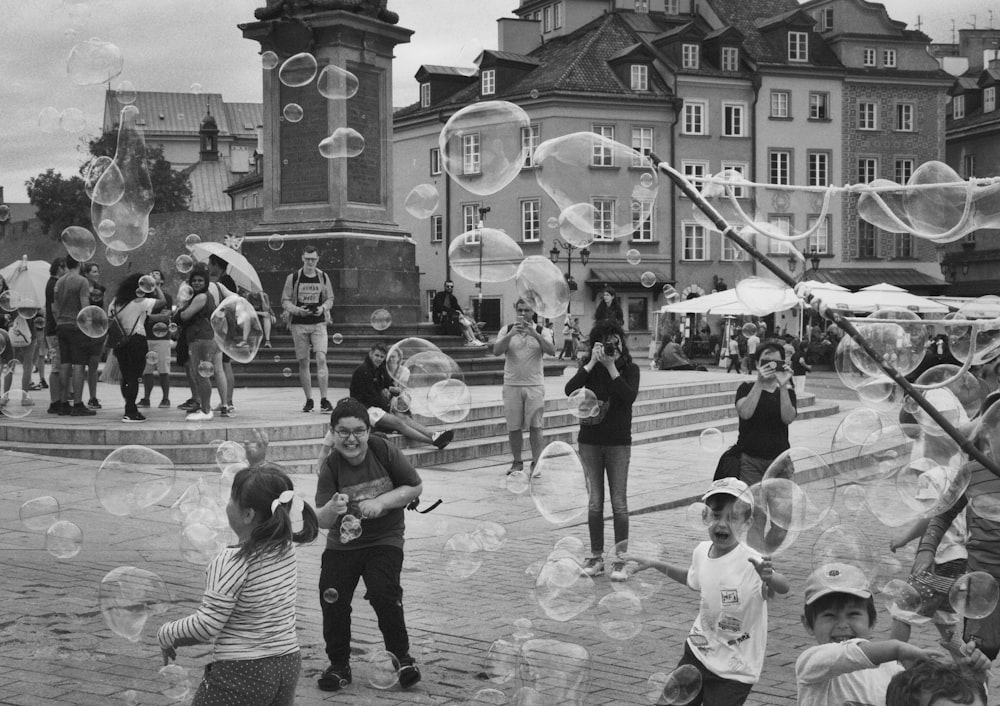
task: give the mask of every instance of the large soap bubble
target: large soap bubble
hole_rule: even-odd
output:
[[[433,383],[427,392],[428,411],[430,411],[433,417],[447,424],[453,424],[464,420],[471,410],[471,393],[468,387],[461,379],[450,378]]]
[[[263,340],[263,330],[253,305],[240,296],[232,295],[225,298],[212,313],[210,319],[215,341],[221,350],[238,363],[249,363],[256,355]]]
[[[989,361],[1000,355],[1000,330],[993,324],[1000,315],[1000,297],[989,294],[962,305],[955,314],[954,319],[961,321],[971,321],[971,324],[954,324],[944,321],[949,338],[949,350],[962,364],[971,358],[973,364],[979,365]]]
[[[318,146],[320,154],[326,159],[345,158],[354,158],[363,152],[365,147],[365,139],[356,129],[344,127],[338,127],[332,134],[321,141]]]
[[[623,237],[631,235],[652,212],[648,205],[655,202],[658,189],[658,174],[646,157],[631,148],[601,135],[590,132],[579,132],[545,141],[536,149],[534,157],[536,180],[576,228],[604,237]],[[579,204],[591,204],[596,212],[588,214],[586,210],[566,210]]]
[[[399,385],[405,387],[409,381],[410,372],[405,363],[413,356],[419,353],[432,352],[441,353],[440,347],[425,339],[417,337],[409,337],[401,340],[391,346],[387,352],[386,361],[386,368],[393,381]]]
[[[536,475],[531,479],[530,494],[539,513],[547,520],[555,524],[565,524],[578,518],[586,512],[588,495],[582,464],[574,449],[567,442],[555,441],[547,445],[540,455],[535,467]]]
[[[794,298],[787,285],[779,281],[760,277],[748,277],[739,281],[736,286],[736,293],[739,300],[752,314],[762,316],[787,309],[795,304]]]
[[[358,78],[351,72],[333,65],[328,65],[320,71],[317,81],[317,89],[319,93],[328,99],[335,100],[349,99],[357,93],[359,86]]]
[[[772,479],[750,486],[726,511],[726,519],[730,530],[745,544],[765,556],[776,556],[788,550],[797,539],[801,532],[793,527],[805,521],[796,516],[806,506],[801,490],[795,484],[783,479]]]
[[[557,225],[560,236],[565,242],[577,248],[585,248],[595,240],[595,227],[594,223],[598,213],[591,203],[578,203],[562,210],[557,220]]]
[[[593,605],[596,600],[596,591],[593,579],[583,571],[582,567],[574,560],[569,558],[562,558],[545,562],[541,568],[535,582],[535,598],[539,607],[548,618],[561,622],[566,622],[577,617]]]
[[[140,111],[133,105],[128,105],[122,108],[114,163],[119,173],[110,167],[100,177],[94,187],[95,198],[91,204],[91,222],[96,225],[108,220],[115,224],[114,233],[107,238],[99,233],[105,245],[112,250],[124,252],[136,249],[146,242],[149,232],[149,216],[154,204],[154,196],[150,177],[146,165],[145,143],[142,130],[136,123]],[[104,191],[106,181],[117,181],[120,177],[123,185],[123,195],[112,204],[99,203],[96,195]]]
[[[133,642],[138,642],[145,624],[151,615],[164,613],[171,601],[170,594],[164,582],[157,574],[131,566],[123,566],[110,571],[101,581],[99,593],[100,610],[105,623],[112,632]]]
[[[832,508],[836,491],[836,476],[820,455],[805,447],[792,447],[775,458],[763,475],[763,481],[781,480],[785,482],[772,485],[767,492],[770,504],[784,507],[772,511],[776,523],[785,529],[802,530],[814,527],[823,521]]]
[[[101,307],[94,305],[90,305],[81,309],[78,313],[76,320],[77,325],[81,331],[87,336],[95,339],[103,337],[107,332],[109,323],[107,314]]]
[[[410,410],[415,413],[427,417],[437,417],[438,413],[460,415],[465,405],[464,394],[461,389],[464,384],[464,377],[459,366],[452,358],[440,351],[426,351],[410,356],[402,365],[408,373],[400,376],[406,378],[405,389],[408,394]],[[459,407],[448,407],[450,401],[454,401]]]
[[[507,281],[514,278],[524,257],[521,247],[503,231],[491,228],[476,228],[460,235],[453,240],[449,247],[449,255],[453,273],[469,281],[495,283]]]
[[[128,445],[116,449],[105,458],[96,474],[95,487],[97,498],[109,513],[119,516],[126,516],[159,502],[171,491],[176,477],[176,470],[172,461],[162,454],[147,447],[138,445]]]
[[[565,277],[559,268],[547,258],[539,255],[533,255],[524,259],[518,267],[514,278],[518,294],[535,313],[544,318],[555,319],[565,315],[569,309],[570,297],[570,289]]]
[[[598,601],[597,614],[599,627],[604,634],[615,640],[628,640],[634,638],[642,631],[643,623],[643,610],[640,598],[633,592],[626,590],[620,590],[607,594]]]
[[[509,184],[520,172],[524,164],[525,150],[521,132],[530,127],[530,118],[523,109],[512,103],[501,101],[487,101],[466,106],[452,116],[441,131],[438,141],[444,171],[460,186],[471,193],[484,196],[496,193]]]
[[[83,532],[75,523],[64,520],[60,520],[54,523],[46,530],[45,547],[50,554],[60,559],[68,559],[74,557],[81,551],[83,543]]]
[[[77,226],[69,226],[62,231],[61,236],[61,241],[66,249],[67,253],[79,262],[87,262],[92,258],[96,250],[97,245],[95,237],[88,229]]]
[[[879,363],[890,365],[903,375],[915,370],[924,357],[928,335],[928,326],[916,313],[905,309],[882,309],[871,314],[858,324],[857,328],[878,355],[878,360],[873,360],[861,347],[855,346],[851,351],[853,362],[865,373],[872,376],[882,375],[882,370]],[[908,323],[896,323],[903,320]],[[894,320],[889,322],[884,319]]]
[[[314,56],[305,52],[293,55],[284,61],[278,71],[278,76],[281,83],[290,87],[299,87],[307,85],[316,77],[317,69],[317,62]]]
[[[982,571],[974,571],[959,577],[949,589],[949,602],[957,614],[965,618],[974,619],[982,619],[991,614],[996,608],[1000,594],[1000,588],[992,575]]]
[[[862,528],[848,525],[836,525],[824,531],[817,539],[812,550],[812,569],[817,570],[827,564],[834,563],[850,564],[860,570],[870,584],[874,583],[879,571],[880,558],[873,545],[871,539]]]
[[[522,646],[517,665],[518,683],[526,694],[532,695],[517,702],[526,706],[530,704],[559,704],[569,706],[582,706],[588,698],[590,687],[591,656],[584,647],[573,643],[550,639],[528,639]]]
[[[407,196],[404,205],[407,212],[414,217],[422,220],[428,218],[438,209],[440,198],[437,188],[431,184],[420,184],[413,188]]]
[[[684,706],[695,699],[701,691],[703,683],[701,673],[694,665],[687,664],[679,667],[669,674],[660,672],[652,674],[647,680],[646,698],[649,704]]]
[[[41,496],[27,501],[22,504],[19,511],[19,517],[23,525],[30,531],[43,532],[60,519],[60,506],[58,500],[52,496]]]
[[[959,375],[960,369],[957,365],[945,364],[940,364],[926,370],[915,380],[918,385],[948,390],[958,401],[965,412],[966,416],[970,418],[976,415],[986,395],[984,388],[980,380],[970,372],[966,372]]]
[[[120,74],[123,69],[124,61],[122,53],[119,47],[111,43],[96,38],[92,38],[73,46],[66,61],[66,66],[68,77],[73,83],[83,86],[107,83]]]

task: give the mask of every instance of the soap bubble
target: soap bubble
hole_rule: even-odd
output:
[[[198,366],[197,370],[197,374],[204,378],[208,378],[212,376],[215,372],[213,363],[206,361],[202,361]]]
[[[971,356],[973,364],[979,365],[994,359],[1000,352],[1000,332],[993,323],[1000,314],[1000,297],[988,295],[976,299],[961,306],[955,314],[955,319],[973,321],[971,325],[951,324],[945,321],[950,351],[960,363],[965,363]]]
[[[1000,594],[1000,590],[994,577],[984,571],[974,571],[957,578],[949,591],[949,602],[956,613],[964,618],[973,619],[981,619],[990,615],[996,608]]]
[[[166,456],[145,446],[127,445],[114,450],[103,461],[96,475],[95,488],[97,498],[108,512],[117,516],[125,516],[151,506],[164,498],[171,490],[175,481],[176,473],[173,462]]]
[[[266,51],[261,54],[261,60],[262,68],[266,70],[271,70],[277,67],[279,63],[279,59],[276,53],[272,51]]]
[[[75,524],[63,519],[52,524],[46,531],[45,548],[50,554],[60,559],[68,559],[77,555],[82,550],[83,536],[82,530]]]
[[[196,565],[207,565],[225,546],[225,542],[219,538],[219,534],[214,528],[201,522],[197,522],[190,518],[187,518],[182,529],[180,537],[180,552],[186,562]]]
[[[37,118],[37,124],[42,132],[48,134],[54,134],[59,130],[60,124],[61,112],[52,106],[49,106],[41,110]]]
[[[587,419],[598,415],[601,408],[601,401],[597,399],[596,395],[590,388],[582,387],[570,393],[567,399],[569,404],[569,412],[574,416],[580,419]]]
[[[788,550],[799,536],[799,530],[788,529],[782,524],[793,524],[792,518],[794,509],[801,506],[801,497],[798,504],[782,502],[785,495],[776,491],[774,486],[779,484],[786,485],[781,480],[751,485],[725,512],[730,531],[735,533],[740,541],[765,556],[776,556]],[[707,515],[711,524],[711,515]]]
[[[67,75],[73,83],[83,86],[107,83],[120,74],[124,65],[124,60],[120,48],[113,44],[96,38],[92,38],[84,42],[79,43],[72,48],[66,62]]]
[[[792,447],[778,455],[764,472],[762,481],[778,481],[769,486],[765,492],[774,523],[786,529],[797,530],[809,529],[818,525],[824,520],[832,508],[836,494],[837,478],[822,456],[805,447]]]
[[[404,205],[407,212],[414,217],[421,220],[428,218],[438,209],[440,197],[438,191],[434,185],[424,183],[418,185],[411,190],[407,196]]]
[[[530,127],[530,119],[525,111],[515,104],[503,101],[485,101],[466,106],[451,116],[439,135],[438,142],[443,168],[453,181],[467,191],[482,196],[496,193],[509,184],[520,172],[524,163],[525,151],[521,131]]]
[[[484,667],[483,671],[487,679],[496,684],[504,684],[510,682],[515,676],[517,656],[520,648],[510,641],[500,639],[493,642],[490,647],[484,660]],[[504,701],[494,702],[503,704],[507,702],[504,696]],[[479,701],[483,704],[488,702]],[[497,691],[491,689],[487,691]]]
[[[628,571],[628,578],[626,582],[612,582],[612,586],[616,591],[623,590],[629,591],[637,596],[641,600],[647,600],[657,593],[664,583],[665,575],[655,570],[636,572],[637,564],[635,559],[654,560],[662,561],[664,557],[664,548],[660,543],[639,538],[633,536],[628,539],[616,544],[613,554],[626,560],[626,567]]]
[[[565,242],[578,248],[585,248],[595,240],[595,220],[597,213],[593,205],[589,203],[576,203],[562,210],[557,220],[557,225],[560,236]]]
[[[377,331],[383,331],[390,327],[392,323],[392,317],[390,312],[385,309],[376,309],[371,315],[369,320],[371,327]]]
[[[786,309],[795,304],[790,299],[795,299],[788,287],[781,281],[757,277],[748,277],[737,282],[736,293],[739,300],[751,314],[762,316]]]
[[[453,274],[470,281],[495,283],[507,281],[514,278],[524,257],[521,247],[504,232],[491,228],[476,228],[460,235],[453,240],[448,248]]]
[[[317,70],[317,62],[314,56],[305,52],[293,55],[284,61],[278,71],[278,76],[281,83],[290,87],[298,87],[307,85],[315,78]]]
[[[83,112],[77,108],[67,108],[60,114],[60,126],[63,131],[68,133],[75,134],[82,132],[86,127],[86,119]]]
[[[336,602],[339,598],[339,594],[335,588],[328,588],[323,591],[322,597],[324,602],[331,604]]]
[[[880,592],[889,604],[890,610],[904,611],[913,613],[919,611],[922,606],[923,601],[918,591],[905,580],[897,579],[890,579],[883,587]]]
[[[0,414],[9,418],[24,418],[31,412],[34,406],[34,402],[27,391],[20,389],[14,389],[4,392],[0,397]],[[14,373],[13,363],[9,369],[11,373]]]
[[[247,464],[247,458],[245,448],[242,444],[234,441],[223,441],[215,448],[215,457],[216,465],[222,470],[231,465],[236,464]]]
[[[107,247],[124,253],[142,246],[147,240],[149,233],[149,217],[154,205],[154,195],[146,158],[146,150],[142,126],[137,124],[139,112],[135,105],[125,105],[121,111],[113,166],[109,166],[95,183],[90,215],[92,224],[98,224],[108,219],[116,225],[113,236],[101,239]],[[112,202],[100,196],[106,192],[109,197],[116,196],[120,188],[121,197]]]
[[[976,415],[985,396],[983,387],[979,379],[969,371],[959,375],[960,367],[955,365],[947,364],[941,364],[931,367],[920,374],[916,381],[918,385],[933,387],[949,391],[958,400],[965,412],[966,416],[970,418]],[[947,380],[947,385],[941,386]]]
[[[344,340],[343,334],[339,333],[334,333],[331,337],[331,342],[336,345],[342,344]]]
[[[550,639],[529,639],[522,645],[518,663],[518,673],[525,686],[517,702],[523,706],[533,705],[582,704],[588,701],[590,678],[591,656],[585,648],[577,644]]]
[[[292,374],[292,370],[291,369],[286,367],[282,371],[282,376],[286,378],[290,378]]]
[[[103,205],[112,205],[121,199],[125,190],[124,177],[119,167],[111,157],[107,156],[92,157],[85,167],[83,173],[85,191],[88,197]]]
[[[505,486],[508,491],[515,495],[522,495],[529,489],[530,481],[527,474],[523,471],[516,470],[508,473],[505,479]]]
[[[327,99],[335,100],[352,98],[357,92],[359,87],[358,78],[351,72],[333,65],[328,65],[321,70],[317,82],[317,91]]]
[[[716,452],[721,451],[724,445],[725,441],[723,432],[716,428],[709,428],[702,431],[699,436],[699,443],[702,449],[709,452]]]
[[[112,221],[108,219],[105,219],[98,224],[97,233],[102,240],[105,241],[113,237],[116,230],[116,224]]]
[[[89,305],[80,310],[76,318],[77,325],[82,332],[89,337],[95,339],[103,337],[107,333],[108,325],[108,318],[106,313],[101,307],[94,305]]]
[[[643,621],[643,611],[641,601],[634,593],[625,590],[608,593],[598,601],[597,615],[599,627],[604,634],[615,640],[628,640],[634,638],[642,631]]]
[[[178,272],[182,274],[186,274],[190,272],[194,264],[194,260],[190,255],[182,254],[177,257],[175,261],[175,266]]]
[[[409,397],[409,407],[414,413],[433,418],[436,411],[451,415],[460,415],[465,407],[464,397],[466,393],[461,389],[464,382],[461,370],[454,360],[440,351],[427,351],[411,355],[396,373],[406,381],[401,383]],[[449,399],[454,399],[461,406],[447,410],[440,405],[447,405]],[[432,399],[432,395],[442,394],[440,401]],[[454,398],[449,397],[454,394]]]
[[[280,234],[275,233],[268,237],[267,244],[269,248],[273,251],[277,251],[281,250],[284,244],[284,236]]]
[[[478,73],[483,53],[483,47],[481,43],[478,39],[473,38],[462,44],[459,51],[459,57],[454,64],[459,73],[465,76],[474,76]]]
[[[285,105],[282,111],[283,118],[289,122],[293,123],[297,123],[302,120],[304,113],[302,107],[296,103],[290,103]]]
[[[535,598],[539,607],[548,618],[562,623],[574,619],[592,606],[596,600],[594,581],[575,560],[568,558],[562,558],[544,562],[535,582]]]
[[[633,248],[626,251],[626,261],[631,265],[636,265],[640,264],[641,260],[641,253],[637,249]]]
[[[159,690],[160,694],[172,701],[181,701],[186,699],[190,693],[191,687],[188,670],[180,665],[174,663],[163,666],[158,672]]]
[[[530,479],[530,493],[537,510],[548,521],[555,524],[565,524],[578,518],[586,512],[588,497],[581,461],[573,448],[565,442],[555,441],[548,444],[541,453],[536,463],[535,470],[536,475]]]
[[[143,275],[138,282],[138,287],[140,291],[146,294],[151,293],[156,287],[156,281],[151,275]]]
[[[405,363],[416,354],[430,352],[441,353],[440,348],[428,340],[417,337],[408,337],[397,342],[389,348],[386,359],[386,368],[391,378],[398,384],[404,387],[409,383],[410,372]]]
[[[326,159],[341,158],[350,158],[358,156],[365,150],[365,139],[360,133],[352,128],[339,127],[332,134],[321,141],[318,148],[321,155]]]
[[[671,284],[665,284],[662,289],[663,295],[667,304],[675,303],[680,300],[680,295]]]
[[[368,683],[371,687],[380,690],[390,689],[398,683],[398,673],[400,666],[398,659],[391,653],[383,649],[375,649],[365,659],[367,667],[366,671]]]
[[[744,337],[748,338],[757,334],[757,326],[754,322],[749,322],[742,325],[741,332]]]
[[[882,429],[882,419],[876,411],[867,407],[859,407],[850,411],[842,420],[835,431],[831,445],[831,451],[837,451],[862,446],[872,434]]]
[[[429,410],[434,418],[446,423],[453,424],[464,420],[468,415],[471,409],[471,392],[462,380],[450,378],[434,382],[426,393]]]
[[[178,303],[184,303],[189,301],[194,295],[193,289],[187,282],[183,282],[178,286],[177,293],[177,297]]]
[[[483,547],[471,533],[460,533],[452,536],[445,543],[443,551],[444,566],[447,576],[454,580],[465,580],[477,572],[483,563]]]
[[[248,363],[255,358],[264,337],[263,329],[252,304],[240,296],[230,295],[223,300],[212,313],[210,319],[215,342],[223,352],[239,363]]]
[[[507,532],[503,525],[495,522],[487,521],[481,521],[470,534],[480,545],[485,552],[495,552],[502,548],[507,542]]]
[[[927,325],[916,313],[905,309],[884,309],[873,313],[857,324],[859,331],[878,356],[878,360],[874,360],[859,346],[852,347],[851,354],[854,364],[865,373],[871,376],[878,376],[883,374],[879,363],[891,365],[903,376],[915,370],[923,359],[929,331]],[[883,319],[902,320],[915,322],[902,324],[898,323],[882,322]]]
[[[51,496],[41,496],[24,502],[20,507],[19,516],[21,523],[30,531],[43,532],[60,519],[60,506],[58,500]]]
[[[126,105],[134,103],[137,97],[137,93],[134,85],[131,81],[125,80],[120,82],[116,88],[114,93],[116,101],[121,105]]]
[[[105,623],[112,632],[133,642],[139,642],[145,624],[151,615],[163,613],[172,600],[163,580],[155,573],[129,566],[123,566],[112,570],[101,581],[99,595],[100,610]]]
[[[693,665],[687,664],[679,667],[669,674],[655,673],[647,681],[647,700],[652,704],[674,705],[681,706],[691,703],[701,692],[703,683],[700,671]]]
[[[702,531],[708,527],[711,521],[711,512],[706,504],[700,501],[697,501],[687,506],[685,510],[685,521],[686,525],[698,531]]]
[[[10,207],[5,204],[0,204],[0,223],[4,223],[9,221],[10,217]]]
[[[655,286],[657,281],[657,275],[650,271],[646,271],[641,274],[640,278],[640,282],[643,287],[647,288],[651,288]]]
[[[536,314],[544,318],[555,319],[565,315],[568,311],[570,299],[570,289],[564,276],[557,266],[547,258],[539,255],[533,255],[525,258],[517,268],[514,280],[518,294]]]
[[[193,251],[195,246],[202,242],[201,236],[195,233],[191,233],[185,237],[184,242],[184,246],[188,251],[189,253]]]
[[[869,538],[860,528],[850,525],[836,525],[824,531],[817,539],[812,550],[811,566],[814,571],[829,563],[839,563],[848,564],[857,568],[866,576],[870,585],[878,575],[880,559]]]

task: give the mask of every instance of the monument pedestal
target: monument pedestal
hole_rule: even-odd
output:
[[[337,300],[332,313],[335,322],[364,322],[375,309],[385,308],[401,323],[413,323],[420,319],[419,282],[413,242],[392,217],[392,58],[395,45],[408,41],[412,32],[366,15],[340,10],[294,14],[242,26],[244,36],[278,55],[279,66],[263,72],[263,102],[264,198],[262,223],[246,233],[241,250],[256,267],[276,309],[286,275],[300,267],[302,249],[313,244],[320,252],[319,268],[330,276]],[[330,65],[348,71],[357,78],[357,92],[352,97],[321,95],[316,79],[281,82],[281,64],[300,53],[315,57],[317,77]],[[339,130],[347,130],[364,141],[364,149],[355,157],[324,158],[318,144]],[[285,107],[291,104],[299,105],[302,118],[294,122],[285,118]],[[274,250],[274,234],[280,235],[281,249]]]

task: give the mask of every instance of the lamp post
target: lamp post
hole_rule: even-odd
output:
[[[567,251],[567,272],[565,277],[569,289],[571,293],[578,290],[578,285],[572,276],[572,270],[573,254],[577,247],[571,244],[555,238],[553,248],[549,251],[550,259],[554,264],[558,263],[560,256],[560,249]],[[589,263],[590,251],[585,247],[580,250],[580,261],[584,267]],[[571,299],[567,309],[567,315],[569,315],[571,306]]]

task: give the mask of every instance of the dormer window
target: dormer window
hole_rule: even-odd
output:
[[[648,14],[649,10],[649,4],[648,0],[635,0],[634,7],[635,5],[635,12],[641,14]]]
[[[552,31],[553,27],[553,9],[552,4],[543,8],[543,32],[548,33]]]
[[[983,113],[993,112],[996,108],[996,86],[991,86],[984,89],[983,96]]]
[[[965,117],[965,95],[959,95],[952,98],[952,115],[953,119],[960,119]]]
[[[631,65],[631,90],[636,91],[648,91],[648,66],[640,64]]]
[[[863,67],[876,67],[876,50],[873,48],[865,48],[863,51]]]
[[[700,57],[700,47],[696,44],[688,44],[686,43],[682,45],[682,69],[695,70],[699,69]]]
[[[819,19],[820,31],[827,31],[833,29],[834,13],[834,8],[824,8],[820,11],[818,19]]]
[[[496,82],[495,84],[496,73],[495,69],[482,70],[481,79],[481,91],[482,95],[494,95],[496,91]]]
[[[722,47],[721,56],[721,69],[725,71],[730,71],[734,72],[739,70],[739,49],[736,47]]]
[[[429,83],[422,83],[420,86],[420,106],[423,108],[429,107],[431,103],[431,87]]]
[[[794,62],[804,62],[808,60],[808,34],[805,32],[791,31],[788,34],[788,60]]]
[[[679,0],[666,0],[664,12],[667,14],[675,15],[680,14]]]
[[[558,29],[562,27],[563,21],[563,2],[556,2],[553,6],[553,12],[554,16],[553,21],[553,25],[554,29]]]
[[[886,68],[897,68],[897,53],[895,49],[885,49],[883,52],[883,66]]]

